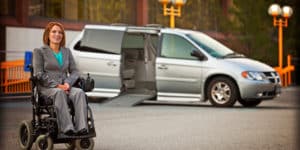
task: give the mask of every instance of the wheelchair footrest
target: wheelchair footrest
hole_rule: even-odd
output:
[[[71,135],[66,135],[62,133],[60,133],[57,135],[57,139],[78,139],[89,138],[96,137],[96,133],[94,132],[89,132],[88,134],[84,135],[75,135],[77,134]]]

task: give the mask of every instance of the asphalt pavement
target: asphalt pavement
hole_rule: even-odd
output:
[[[244,108],[237,103],[233,108],[218,108],[212,107],[209,103],[201,104],[155,103],[149,102],[133,107],[112,107],[102,106],[102,101],[93,100],[90,104],[93,111],[95,121],[97,136],[95,139],[95,150],[298,150],[299,146],[297,144],[299,140],[298,122],[300,106],[298,102],[299,100],[300,87],[289,87],[284,89],[281,96],[273,100],[263,102],[255,108]],[[22,120],[31,120],[31,105],[28,100],[16,101],[5,101],[0,103],[1,117],[0,127],[1,143],[1,149],[8,150],[19,149],[17,142],[17,131],[19,124]],[[53,147],[56,149],[66,149],[63,144],[58,144]]]

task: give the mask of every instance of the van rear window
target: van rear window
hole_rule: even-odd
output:
[[[91,29],[86,29],[84,32],[83,38],[81,40],[80,46],[79,46],[81,50],[86,50],[92,52],[103,52],[108,53],[119,54],[121,50],[122,39],[124,34],[124,32],[123,31],[113,30],[92,29]]]

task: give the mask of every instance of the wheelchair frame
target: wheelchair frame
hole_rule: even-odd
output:
[[[56,114],[56,108],[53,103],[52,99],[45,98],[39,95],[37,82],[38,82],[37,78],[33,74],[33,69],[32,65],[29,65],[30,71],[30,77],[32,92],[31,92],[32,114],[32,121],[27,120],[23,120],[20,126],[19,131],[19,142],[21,149],[31,149],[34,142],[35,142],[38,149],[52,149],[54,143],[66,143],[67,149],[74,149],[75,147],[78,149],[93,149],[94,145],[93,137],[96,137],[96,134],[93,117],[91,108],[87,105],[88,115],[87,120],[89,133],[85,135],[73,135],[69,136],[64,134],[58,133],[57,121]],[[74,109],[71,104],[69,109],[72,116],[72,121],[74,118]],[[88,97],[86,96],[87,103],[88,103]]]

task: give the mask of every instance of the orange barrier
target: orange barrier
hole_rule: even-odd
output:
[[[274,68],[279,74],[282,82],[282,86],[285,87],[291,84],[292,83],[291,76],[291,72],[295,70],[295,69],[293,65],[291,65],[291,57],[292,59],[291,55],[288,55],[287,58],[287,66],[283,68],[278,67],[274,67]]]
[[[31,92],[31,88],[29,80],[30,76],[30,72],[24,72],[24,60],[15,60],[17,61],[13,61],[1,62],[0,65],[0,89],[0,93],[7,94],[23,93],[27,93]]]

